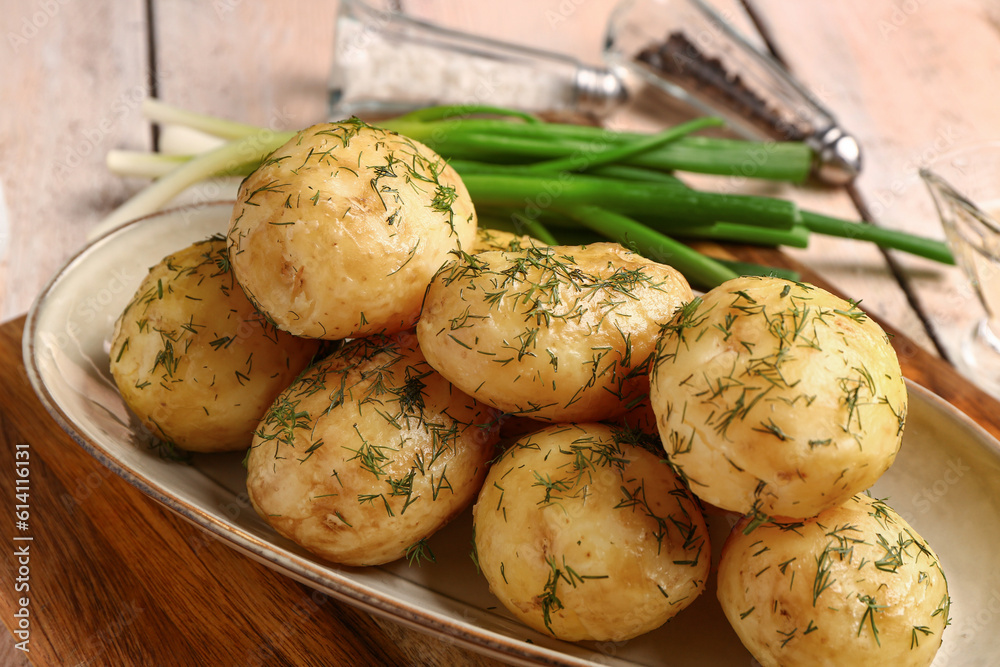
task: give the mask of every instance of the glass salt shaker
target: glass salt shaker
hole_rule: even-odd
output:
[[[525,47],[441,27],[391,10],[388,4],[370,0],[341,0],[336,26],[335,58],[330,84],[330,116],[338,119],[348,116],[387,117],[431,105],[462,105],[479,104],[514,108],[528,112],[557,111],[592,113],[600,117],[621,103],[625,95],[620,80],[607,68],[588,66],[569,56]]]
[[[831,112],[772,58],[755,48],[717,12],[700,0],[625,0],[614,11],[609,22],[604,51],[605,59],[623,81],[629,96],[652,95],[669,96],[683,101],[706,114],[722,116],[737,133],[749,139],[804,141],[814,149],[816,156],[813,172],[819,180],[834,184],[849,183],[861,169],[861,153],[857,140],[841,128]]]

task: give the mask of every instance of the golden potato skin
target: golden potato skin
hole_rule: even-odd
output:
[[[459,392],[427,365],[411,332],[352,340],[310,369],[280,395],[262,420],[247,459],[247,489],[254,508],[277,532],[329,561],[356,566],[381,564],[420,552],[424,540],[450,520],[476,497],[494,450],[497,434],[495,411]]]
[[[219,236],[186,247],[153,266],[116,323],[110,350],[110,370],[126,404],[155,436],[164,442],[184,450],[207,452],[245,449],[250,445],[258,420],[278,394],[309,364],[319,345],[314,341],[298,339],[275,329],[253,306],[236,284],[228,263],[225,239]]]
[[[614,243],[599,243],[586,246],[531,246],[517,252],[489,251],[473,255],[463,254],[445,264],[429,285],[417,331],[428,362],[465,392],[504,411],[550,422],[601,421],[619,416],[628,409],[627,403],[647,390],[646,365],[660,326],[669,320],[675,309],[692,297],[689,285],[675,269],[651,262]]]
[[[703,591],[709,571],[711,550],[705,521],[697,504],[666,464],[652,452],[630,443],[624,433],[604,424],[552,425],[517,440],[491,468],[473,511],[477,561],[493,592],[515,616],[538,631],[569,641],[623,641],[654,629],[688,606]]]
[[[949,618],[950,600],[944,573],[932,549],[886,502],[860,494],[812,519],[793,526],[766,523],[743,535],[749,519],[739,522],[723,548],[718,573],[718,597],[725,614],[748,650],[765,667],[881,666],[924,667],[933,661]]]
[[[354,119],[311,126],[277,149],[242,183],[230,223],[228,238],[235,275],[252,301],[282,329],[301,336],[335,339],[411,329],[418,316],[426,284],[453,250],[471,247],[475,239],[476,216],[468,193],[456,172],[428,147],[396,134]]]
[[[895,353],[882,329],[855,306],[813,286],[774,278],[745,277],[726,282],[688,305],[662,330],[651,372],[651,400],[663,445],[672,465],[702,500],[730,511],[796,519],[811,517],[869,487],[891,466],[900,445],[907,407],[906,388]]]

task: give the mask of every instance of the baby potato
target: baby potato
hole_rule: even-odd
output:
[[[474,244],[477,222],[471,199],[459,176],[442,158],[421,143],[354,119],[333,123],[322,123],[305,129],[269,156],[241,185],[230,223],[228,238],[234,272],[249,298],[280,328],[300,336],[335,339],[409,330],[418,318],[425,287],[450,252]]]
[[[110,349],[110,369],[124,401],[149,430],[163,442],[185,450],[207,452],[245,449],[249,446],[258,421],[274,399],[312,359],[319,343],[296,338],[270,325],[239,289],[229,268],[225,239],[219,236],[192,245],[169,256],[151,268],[116,323]]]
[[[658,331],[680,305],[693,297],[689,286],[681,274],[669,266],[653,263],[615,243],[601,243],[585,246],[529,246],[517,252],[487,251],[473,255],[463,254],[445,264],[428,287],[417,333],[429,363],[463,391],[506,412],[551,422],[601,421],[624,414],[630,401],[647,390],[646,365]]]
[[[327,560],[353,566],[375,565],[422,553],[425,540],[475,499],[497,442],[496,412],[456,390],[426,363],[411,332],[392,335],[354,339],[312,367],[280,395],[262,419],[247,459],[247,489],[253,507],[277,532]]]
[[[817,287],[773,278],[746,277],[728,281],[688,304],[662,331],[651,373],[651,401],[663,445],[670,462],[697,496],[706,502],[734,512],[795,519],[811,517],[869,487],[891,466],[900,445],[907,407],[906,389],[897,357],[884,331],[859,308]]]
[[[566,640],[622,641],[655,629],[689,605],[703,590],[709,573],[711,552],[705,520],[696,503],[671,470],[657,455],[629,443],[618,430],[603,424],[553,425],[517,440],[491,468],[474,508],[475,546],[479,567],[497,598],[520,620],[541,632]]]
[[[810,520],[792,525],[764,524],[745,534],[750,518],[743,518],[724,545],[718,571],[718,597],[725,614],[748,650],[765,667],[879,666],[922,667],[931,664],[942,640],[942,633],[949,620],[950,599],[944,573],[932,549],[886,502],[860,494]]]

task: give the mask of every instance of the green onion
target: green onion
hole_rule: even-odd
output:
[[[142,111],[146,118],[156,123],[181,125],[221,139],[236,140],[261,133],[263,128],[255,126],[217,118],[212,116],[196,113],[165,104],[155,99],[147,98],[142,102]]]
[[[795,203],[777,198],[702,191],[688,187],[675,173],[685,171],[744,178],[769,179],[800,182],[808,177],[814,156],[811,148],[801,142],[756,142],[687,135],[719,122],[709,118],[678,126],[655,135],[614,131],[597,127],[544,122],[526,113],[489,106],[430,107],[379,124],[426,144],[450,162],[464,181],[480,214],[505,217],[518,229],[548,243],[579,236],[582,229],[627,245],[683,271],[692,282],[706,289],[752,267],[709,259],[676,239],[706,239],[763,245],[805,247],[812,233],[852,238],[947,263],[955,262],[945,243],[865,223],[853,222],[799,209]],[[194,113],[152,101],[143,106],[148,118],[230,140],[220,148],[191,157],[144,155],[123,151],[109,153],[109,163],[119,173],[159,177],[90,232],[89,237],[156,210],[190,185],[218,175],[247,175],[266,155],[295,135],[291,132],[278,133]],[[542,223],[553,226],[554,235]]]
[[[946,264],[954,264],[954,259],[947,245],[942,242],[871,224],[848,221],[813,212],[802,211],[802,222],[810,231],[826,235],[871,242],[881,247],[899,250]]]
[[[172,155],[113,149],[106,154],[106,166],[114,173],[125,176],[152,178],[158,178],[165,175],[177,167],[191,160],[195,156],[189,155]]]
[[[510,216],[515,228],[520,233],[526,234],[540,241],[549,245],[557,245],[559,242],[538,220],[532,219],[522,215],[515,213]]]
[[[524,173],[537,174],[565,171],[589,171],[595,168],[622,162],[679,139],[685,135],[707,127],[722,125],[722,120],[715,118],[702,118],[674,127],[655,135],[612,147],[589,155],[570,156],[532,164],[524,168]]]
[[[293,133],[279,134],[265,130],[256,135],[252,135],[227,143],[216,149],[197,156],[173,169],[118,207],[100,223],[88,232],[88,239],[93,239],[133,219],[141,217],[159,209],[181,192],[190,186],[216,176],[230,174],[247,174],[257,167],[265,156],[293,136]]]
[[[523,111],[489,105],[469,104],[471,105],[449,105],[428,107],[410,112],[396,118],[394,122],[426,122],[439,120],[470,117],[474,115],[488,115],[521,119],[527,123],[542,123],[537,117]]]
[[[781,246],[804,248],[808,247],[809,231],[804,225],[796,225],[789,229],[778,229],[721,221],[709,225],[659,224],[646,223],[664,233],[684,238],[711,240],[731,242],[774,247]]]
[[[400,122],[396,120],[382,121],[380,125],[426,144],[446,158],[457,158],[511,164],[524,164],[560,158],[586,159],[590,155],[647,138],[645,134],[614,131],[597,127],[552,123],[527,124],[500,120],[472,118],[431,122]],[[802,182],[809,177],[814,154],[807,145],[797,142],[756,142],[708,137],[684,137],[660,147],[629,158],[625,164],[664,171],[674,170],[749,178]]]
[[[563,173],[553,176],[535,177],[498,171],[494,173],[460,173],[473,200],[477,205],[506,208],[522,207],[529,216],[534,210],[547,208],[557,201],[560,208],[578,205],[595,205],[630,216],[641,216],[666,220],[681,220],[690,224],[710,224],[720,220],[787,229],[800,222],[798,207],[791,201],[755,196],[704,192],[688,188],[667,187],[650,182],[627,182],[586,175]]]
[[[707,289],[739,276],[736,272],[684,244],[657,232],[621,214],[594,206],[577,206],[566,209],[567,214],[589,228],[654,261],[670,265],[682,273],[695,286]]]

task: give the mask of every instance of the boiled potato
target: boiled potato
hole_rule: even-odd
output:
[[[703,591],[710,568],[710,544],[704,518],[694,500],[666,464],[654,453],[633,445],[611,426],[597,424],[551,425],[516,441],[491,468],[474,508],[475,545],[478,563],[494,594],[516,617],[535,629],[564,640],[623,641],[656,628],[688,606]]]
[[[331,562],[358,566],[379,564],[422,553],[424,540],[466,507],[478,493],[497,439],[496,413],[456,390],[426,363],[411,332],[352,340],[307,371],[277,399],[262,419],[247,459],[247,493],[256,510],[277,532]]]
[[[311,360],[319,344],[278,331],[257,312],[236,284],[228,263],[225,239],[220,236],[183,248],[152,267],[116,323],[110,349],[110,370],[126,404],[160,441],[185,450],[206,452],[246,449],[259,419],[274,399]]]
[[[451,251],[473,246],[477,222],[471,199],[456,172],[427,146],[354,119],[309,127],[275,151],[241,184],[228,235],[234,272],[249,297],[279,328],[301,336],[335,339],[411,329],[418,316],[425,287]]]
[[[856,306],[814,286],[772,278],[745,277],[726,282],[688,305],[663,329],[651,373],[651,400],[665,451],[676,470],[700,499],[729,511],[795,519],[811,517],[869,487],[891,466],[900,445],[907,407],[906,389],[897,358],[883,330]]]
[[[886,502],[860,494],[812,519],[793,525],[764,524],[745,534],[749,519],[743,519],[725,543],[718,571],[718,597],[724,612],[749,652],[765,667],[774,666],[924,667],[933,661],[949,618],[950,601],[945,575],[932,549]]]
[[[429,286],[417,331],[422,347],[430,364],[465,392],[504,411],[550,422],[600,421],[624,414],[630,401],[645,392],[648,386],[645,368],[660,326],[669,320],[675,309],[693,296],[685,279],[673,268],[648,261],[617,244],[599,243],[587,246],[531,246],[518,252],[488,251],[474,255],[462,254],[444,265]]]

